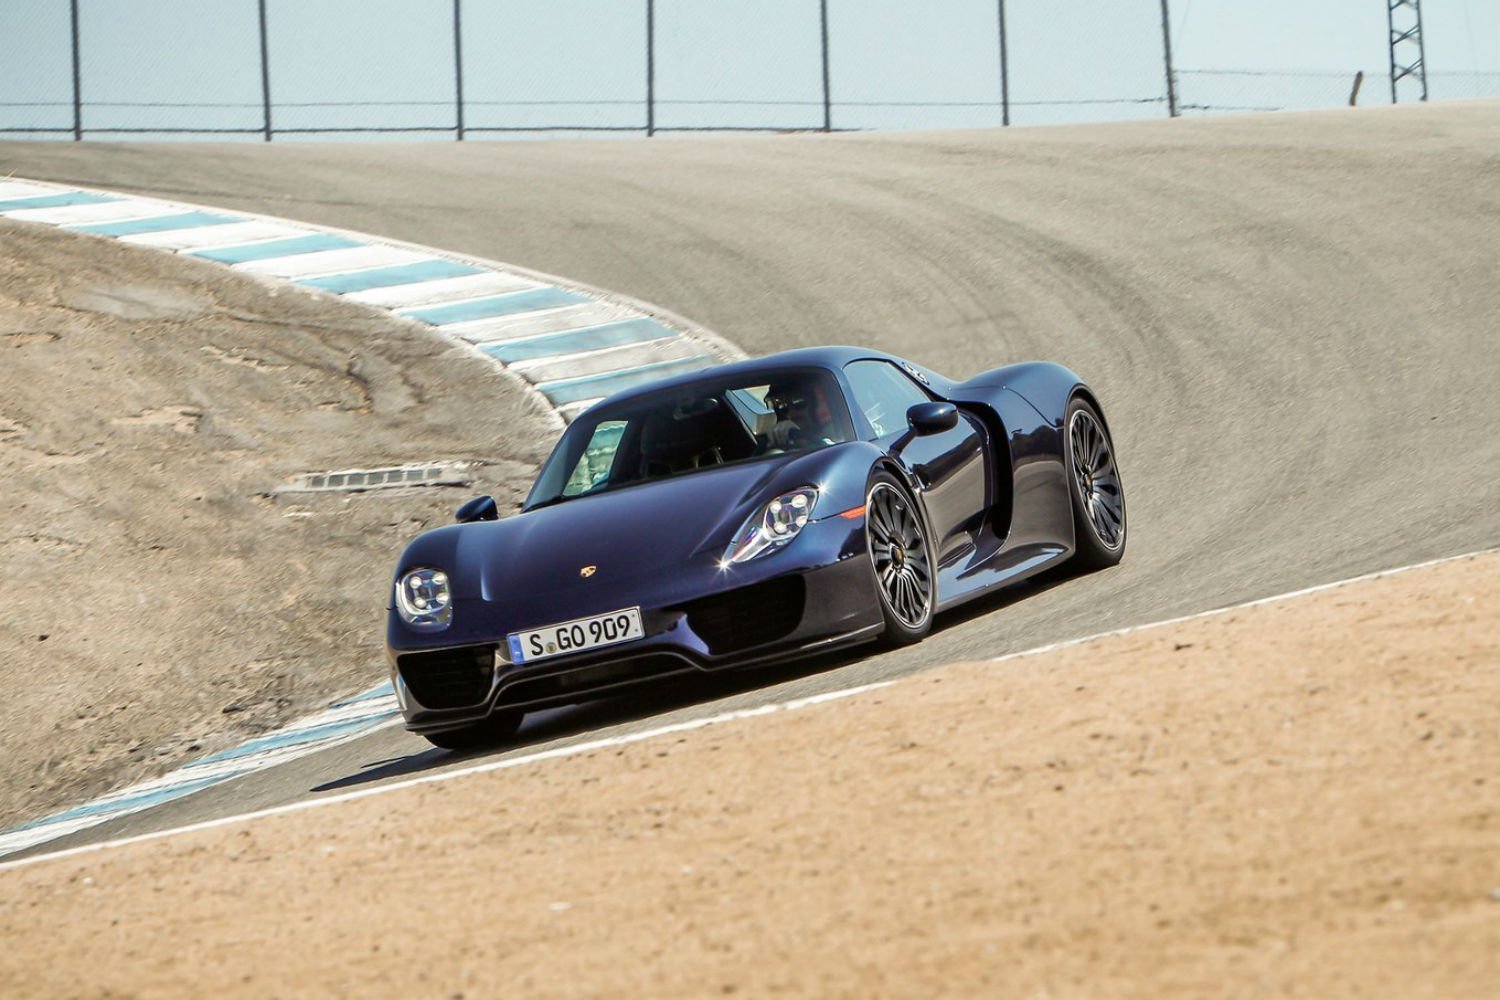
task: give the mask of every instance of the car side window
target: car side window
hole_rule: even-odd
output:
[[[574,496],[588,491],[607,477],[612,465],[627,423],[623,420],[602,421],[596,429],[583,454],[574,468],[562,492],[564,496]]]
[[[855,404],[863,413],[878,437],[904,430],[906,426],[906,413],[910,406],[929,401],[930,397],[908,377],[888,362],[876,360],[850,362],[845,368]]]

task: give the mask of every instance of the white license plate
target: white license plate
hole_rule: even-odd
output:
[[[600,615],[547,626],[539,629],[510,634],[507,639],[513,664],[528,663],[553,656],[593,649],[644,637],[644,633],[639,606]]]

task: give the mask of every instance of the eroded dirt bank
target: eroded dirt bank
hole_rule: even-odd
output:
[[[390,565],[406,538],[449,519],[454,505],[485,490],[510,506],[546,448],[550,425],[541,410],[484,360],[413,326],[321,294],[273,288],[209,263],[0,219],[0,585],[0,657],[7,692],[0,704],[0,828],[167,768],[323,707],[330,697],[378,684],[384,675],[381,615]],[[277,489],[300,473],[447,460],[476,462],[474,488],[337,495],[277,494]]]
[[[1312,595],[1011,660],[950,666],[844,701],[289,815],[0,872],[0,983],[14,996],[711,996],[1263,997],[1491,997],[1500,975],[1496,784],[1500,776],[1500,557],[1493,553]]]

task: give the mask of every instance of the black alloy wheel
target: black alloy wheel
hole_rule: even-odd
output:
[[[887,473],[879,473],[867,493],[866,530],[870,559],[886,625],[885,637],[891,644],[902,645],[917,642],[930,631],[935,607],[936,586],[930,546],[920,512],[908,491]]]
[[[1073,561],[1075,568],[1083,570],[1100,569],[1117,564],[1123,556],[1126,539],[1126,516],[1124,492],[1111,440],[1097,411],[1084,398],[1076,397],[1069,404],[1066,420],[1066,460],[1075,525],[1076,552]]]

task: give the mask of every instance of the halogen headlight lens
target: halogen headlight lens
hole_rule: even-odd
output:
[[[446,627],[452,619],[452,598],[447,574],[441,570],[433,568],[419,568],[408,571],[400,577],[395,586],[395,605],[403,621],[414,626],[436,628]]]
[[[782,547],[796,537],[809,521],[819,495],[816,487],[803,487],[784,494],[774,499],[748,520],[737,533],[725,556],[726,563],[740,563]]]

